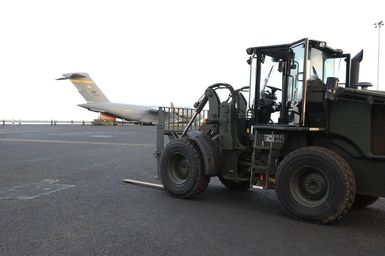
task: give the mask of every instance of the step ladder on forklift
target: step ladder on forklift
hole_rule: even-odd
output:
[[[271,131],[271,138],[269,143],[266,147],[264,138],[262,137],[261,136],[260,146],[258,143],[258,131],[259,130],[255,129],[254,134],[255,134],[254,138],[252,158],[251,166],[250,183],[250,187],[256,187],[265,189],[269,189],[269,181],[271,166],[271,161],[273,148],[274,136],[274,130]],[[257,153],[263,153],[265,152],[268,151],[268,155],[267,159],[266,164],[262,164],[260,163],[256,164],[256,157]],[[259,185],[263,184],[263,186],[262,187],[257,185],[257,186],[254,185],[256,181],[256,173],[259,173],[258,182]],[[264,178],[261,172],[261,171],[265,171]]]

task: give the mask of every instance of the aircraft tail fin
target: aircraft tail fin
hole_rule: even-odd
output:
[[[66,73],[68,74],[63,74],[63,78],[59,78],[56,80],[64,80],[69,79],[75,86],[78,90],[79,92],[87,102],[88,103],[95,103],[110,102],[108,99],[91,78],[88,73]]]

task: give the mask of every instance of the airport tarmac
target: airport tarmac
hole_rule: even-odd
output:
[[[231,192],[221,185],[216,178],[212,178],[208,188],[198,199],[184,200],[171,197],[164,191],[123,183],[122,179],[127,178],[159,183],[154,177],[156,173],[156,164],[152,154],[155,148],[155,126],[129,126],[108,127],[74,126],[0,126],[0,255],[197,255],[384,255],[385,245],[385,198],[380,199],[366,210],[353,210],[340,222],[329,227],[296,221],[287,217],[281,209],[273,191],[254,190],[245,192]]]

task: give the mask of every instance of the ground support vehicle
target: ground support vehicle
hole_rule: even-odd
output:
[[[229,84],[220,83],[209,86],[196,105],[195,115],[183,129],[171,130],[162,121],[158,127],[157,148],[158,169],[165,189],[174,196],[182,198],[190,198],[196,196],[205,190],[211,177],[217,176],[226,187],[233,190],[246,190],[255,185],[259,185],[266,189],[275,189],[279,201],[286,213],[293,218],[323,224],[333,223],[345,215],[354,204],[358,207],[364,207],[374,202],[380,196],[385,196],[385,92],[368,90],[371,84],[358,82],[360,61],[363,55],[362,51],[353,58],[348,54],[330,47],[325,42],[305,39],[289,44],[247,48],[250,68],[250,86],[236,90]],[[207,118],[196,130],[190,126],[208,103]],[[218,90],[228,90],[230,96],[222,101],[218,96]],[[163,148],[165,134],[169,135],[171,141]]]

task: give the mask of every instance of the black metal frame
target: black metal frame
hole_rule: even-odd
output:
[[[282,109],[280,115],[282,122],[287,123],[288,115],[287,102],[288,78],[287,78],[289,70],[291,70],[287,68],[290,66],[290,56],[289,49],[298,45],[308,43],[308,39],[305,38],[292,43],[293,44],[286,44],[270,46],[266,46],[249,48],[246,51],[248,54],[257,59],[255,84],[249,86],[255,86],[254,104],[253,115],[251,122],[256,125],[258,122],[259,109],[258,109],[260,94],[261,72],[261,64],[263,63],[265,55],[267,55],[279,59],[283,59],[286,63],[283,72],[284,77],[282,87],[283,91],[282,98]],[[306,71],[306,67],[304,67],[305,72]]]
[[[340,50],[336,50],[327,46],[325,42],[313,40],[305,38],[289,44],[257,47],[248,48],[246,51],[251,57],[257,59],[256,68],[255,72],[256,72],[255,84],[249,84],[255,87],[254,104],[253,103],[254,108],[251,123],[254,124],[258,124],[259,106],[261,82],[261,65],[264,61],[265,55],[286,61],[282,75],[283,75],[282,82],[282,100],[280,116],[280,123],[284,124],[288,124],[288,109],[287,105],[288,89],[288,83],[290,70],[291,58],[290,48],[292,48],[302,44],[304,45],[304,59],[308,59],[310,47],[318,49],[327,54],[329,58],[345,58],[346,62],[346,82],[345,87],[350,88],[350,61],[351,59],[350,54],[345,54]],[[307,61],[304,61],[303,66],[304,73],[303,76],[303,93],[302,91],[303,100],[300,126],[305,126],[306,122],[305,118],[306,114],[307,81]]]

